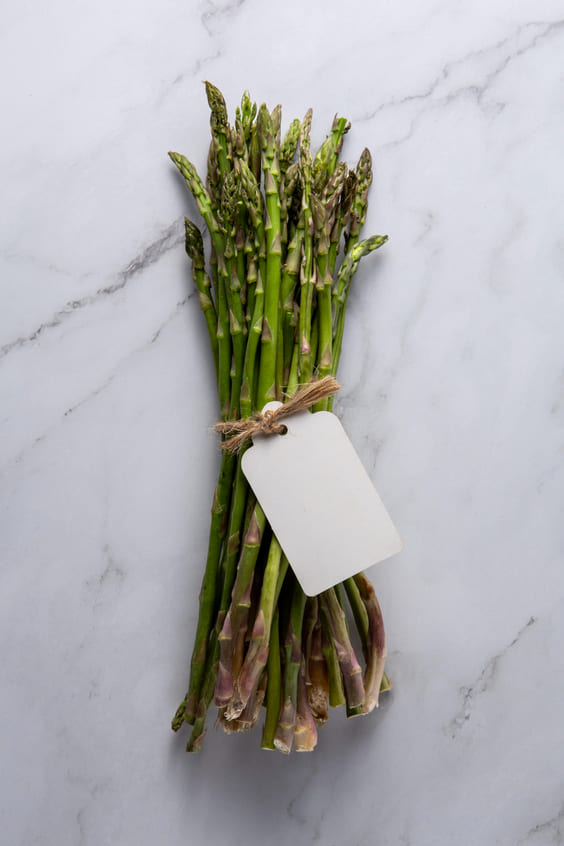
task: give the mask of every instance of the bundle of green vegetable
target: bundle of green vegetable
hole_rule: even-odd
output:
[[[186,246],[207,327],[215,368],[222,421],[248,418],[271,400],[285,401],[303,384],[336,373],[342,346],[345,315],[351,283],[361,258],[386,242],[386,235],[360,239],[372,177],[371,154],[365,148],[354,171],[338,160],[349,122],[336,116],[328,136],[313,158],[310,149],[311,109],[302,121],[295,119],[281,139],[281,108],[257,107],[245,92],[231,127],[222,93],[206,82],[212,134],[205,185],[185,156],[169,153],[192,193],[212,241],[207,272],[202,233],[192,221],[185,220]],[[268,749],[311,751],[317,743],[317,726],[327,722],[329,706],[345,705],[348,717],[368,713],[378,704],[379,692],[391,686],[384,672],[385,642],[382,615],[372,586],[363,572],[312,599],[304,594],[241,469],[242,450],[235,454],[224,450],[214,502],[188,691],[171,724],[176,732],[185,722],[192,726],[187,751],[197,751],[202,744],[207,713],[213,700],[219,711],[219,724],[229,733],[246,731],[256,724],[265,705],[262,747]],[[363,670],[350,640],[354,625],[363,654]],[[331,398],[318,402],[312,410],[331,409]]]

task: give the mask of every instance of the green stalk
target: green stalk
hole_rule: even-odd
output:
[[[332,288],[333,280],[328,261],[330,232],[332,219],[334,212],[334,203],[322,207],[321,224],[318,230],[317,249],[317,310],[319,354],[318,359],[318,375],[320,379],[332,374]],[[328,398],[317,403],[314,407],[314,411],[326,410],[328,406]]]
[[[311,652],[313,633],[315,627],[318,619],[318,604],[317,597],[307,597],[306,603],[302,633],[302,651],[307,665]],[[309,678],[307,668],[306,670],[306,678]]]
[[[321,614],[322,626],[322,651],[327,666],[329,686],[329,703],[331,707],[337,707],[346,704],[346,700],[341,672],[336,650],[325,616]]]
[[[217,637],[215,629],[210,640],[210,647],[206,664],[201,694],[194,717],[193,726],[186,748],[187,752],[196,752],[200,750],[205,734],[205,726],[208,708],[213,698],[215,686],[215,679],[217,672]]]
[[[335,592],[343,612],[345,611],[345,601],[343,587],[345,587],[349,600],[353,590],[345,583],[335,586]],[[347,717],[357,716],[362,714],[367,695],[365,690],[365,699],[362,704],[352,707],[347,702]],[[363,633],[359,633],[363,655],[367,664],[369,659],[370,650],[368,640],[366,640],[366,649]],[[353,616],[355,619],[355,624],[357,624],[357,618],[355,611],[360,615],[362,607],[365,612],[367,626],[368,624],[368,616],[362,600],[360,600],[360,607],[353,610]],[[346,612],[344,615],[345,623],[349,637],[350,633]],[[355,580],[351,578],[348,580],[356,588]],[[359,618],[358,622],[362,622]],[[363,684],[365,678],[363,676]]]
[[[351,577],[345,580],[344,585],[360,639],[365,660],[367,659],[368,653],[369,623],[367,611],[362,599],[358,588],[353,577]]]
[[[364,676],[365,699],[363,704],[361,713],[365,714],[369,713],[378,706],[379,694],[383,680],[386,655],[386,644],[382,613],[372,585],[363,573],[359,573],[353,578],[366,608],[369,624],[369,634],[367,650],[367,664]]]
[[[250,417],[254,406],[253,397],[256,393],[255,389],[258,358],[258,349],[262,333],[263,315],[264,291],[260,273],[256,280],[253,313],[248,338],[243,366],[243,375],[240,400],[241,412],[241,417]]]
[[[368,202],[368,194],[373,178],[371,153],[366,147],[360,157],[356,170],[356,188],[352,204],[349,230],[347,235],[346,252],[349,252],[352,247],[358,242],[360,236],[360,232],[365,222]]]
[[[225,559],[223,563],[224,568],[222,593],[220,603],[220,610],[227,611],[235,577],[241,544],[242,533],[248,531],[248,523],[245,527],[245,514],[249,507],[253,508],[256,501],[249,487],[247,480],[243,473],[241,463],[245,448],[236,455],[236,467],[229,516]]]
[[[317,287],[319,347],[318,372],[318,377],[321,379],[332,373],[333,367],[332,340],[332,313],[331,290],[331,282],[324,281],[320,274],[318,277],[319,282]],[[323,400],[314,410],[323,410],[327,408],[327,400]]]
[[[231,337],[230,333],[226,289],[229,283],[226,277],[226,272],[224,256],[225,240],[216,217],[212,208],[212,201],[195,168],[187,158],[179,154],[171,152],[168,154],[184,178],[208,227],[217,263],[217,277],[216,306],[218,317],[217,335],[219,372],[218,388],[222,420],[229,416],[230,404]]]
[[[356,708],[364,703],[364,689],[362,679],[362,670],[357,660],[348,634],[344,612],[340,605],[334,590],[327,590],[320,595],[319,599],[322,612],[326,619],[336,651],[343,678],[348,708]]]
[[[199,303],[205,318],[209,337],[217,380],[218,374],[217,315],[211,295],[211,281],[205,270],[205,261],[202,235],[198,227],[187,218],[185,218],[185,248],[188,255],[192,260],[192,275],[198,291]]]
[[[310,342],[311,356],[312,362],[316,361],[318,356],[319,336],[319,322],[317,318],[317,313],[316,311],[312,318],[312,325],[310,338]],[[312,374],[311,378],[313,378],[313,369]]]
[[[286,133],[280,149],[280,169],[282,178],[286,173],[291,164],[297,149],[301,125],[299,119],[294,119],[291,123]]]
[[[247,147],[247,158],[249,155],[253,127],[257,112],[257,106],[251,99],[249,94],[246,90],[242,95],[241,104],[236,110],[236,118],[240,123],[242,130],[245,143]]]
[[[227,718],[225,709],[219,710],[219,722],[224,731],[229,734],[246,732],[256,725],[260,716],[261,708],[265,697],[267,682],[267,674],[264,669],[256,687],[250,697],[245,707],[238,718],[230,720]]]
[[[242,311],[244,313],[247,300],[247,268],[246,241],[244,229],[246,224],[244,211],[239,203],[237,218],[237,227],[235,237],[236,260],[235,264],[241,301]]]
[[[288,559],[283,553],[276,586],[274,604],[277,605],[281,590],[288,571],[289,565]]]
[[[227,291],[229,284],[226,276],[224,255],[219,255],[217,259],[218,263],[218,326],[217,330],[219,361],[219,373],[218,388],[221,419],[225,420],[230,416],[231,404],[231,378],[232,346]]]
[[[322,625],[319,616],[318,602],[316,598],[316,622],[312,634],[308,667],[308,676],[309,680],[308,695],[311,710],[315,720],[320,724],[324,724],[328,718],[329,696],[330,690],[329,673],[322,647],[323,641]],[[340,678],[340,670],[337,663],[336,669]]]
[[[265,242],[266,240],[266,280],[264,298],[264,317],[262,327],[260,363],[258,381],[257,408],[261,409],[267,402],[277,399],[276,370],[277,337],[278,329],[281,268],[280,210],[279,187],[280,176],[278,153],[275,141],[275,121],[263,105],[259,113],[259,119],[261,123],[262,157],[266,203]]]
[[[280,301],[282,312],[282,322],[284,337],[285,356],[287,357],[287,351],[293,344],[295,332],[290,326],[295,304],[295,292],[299,276],[304,230],[302,217],[301,226],[297,226],[288,245],[287,252],[282,270]],[[296,181],[299,176],[297,165],[291,165],[295,169]],[[290,339],[288,335],[288,327],[290,327]]]
[[[295,312],[296,307],[295,296],[300,273],[302,249],[304,235],[303,220],[302,216],[302,222],[296,229],[288,248],[288,252],[282,275],[281,287],[282,329],[284,351],[283,355],[286,363],[290,362],[296,337]],[[284,373],[284,385],[288,380],[289,366],[288,371]]]
[[[332,154],[329,160],[328,169],[330,177],[332,175],[338,163],[339,155],[343,146],[344,138],[350,129],[351,125],[349,121],[345,118],[335,116],[331,131],[333,146]]]
[[[199,599],[199,613],[190,668],[190,677],[188,691],[173,720],[173,729],[178,730],[183,719],[190,723],[194,722],[196,709],[200,698],[200,691],[208,653],[208,640],[212,629],[216,603],[219,587],[219,575],[218,570],[222,546],[225,535],[234,461],[232,455],[223,453],[218,484],[214,493],[207,559]]]
[[[333,372],[336,373],[340,357],[344,330],[346,310],[352,279],[358,268],[361,258],[386,243],[388,236],[373,236],[364,241],[356,243],[347,254],[339,272],[334,298],[335,307],[333,329]],[[329,398],[328,406],[331,410],[333,398]]]
[[[340,247],[342,234],[348,225],[350,218],[351,210],[357,186],[357,179],[355,171],[347,171],[345,175],[344,183],[330,236],[329,259],[329,268],[332,275],[334,274],[336,265],[336,260]]]
[[[257,182],[259,182],[261,175],[261,148],[259,126],[258,119],[253,126],[251,134],[249,150],[249,166]]]
[[[258,267],[254,255],[248,253],[246,267],[246,283],[247,287],[246,308],[246,313],[247,333],[251,332],[252,320],[254,309],[256,285],[258,277]]]
[[[266,525],[266,518],[260,506],[256,503],[245,538],[233,587],[231,605],[228,611],[219,638],[220,644],[219,674],[215,700],[217,707],[227,706],[233,694],[233,673],[238,674],[239,667],[233,668],[233,658],[246,628],[246,612],[250,606],[252,580]]]
[[[282,402],[285,383],[284,354],[284,335],[282,322],[279,318],[279,327],[277,332],[275,370],[275,381],[277,388],[276,399]]]
[[[296,720],[294,734],[294,745],[296,752],[300,752],[313,751],[317,743],[318,736],[316,724],[309,703],[306,685],[306,662],[303,654],[298,675],[296,714]]]
[[[264,286],[266,270],[266,262],[262,260],[261,255],[264,251],[265,233],[263,217],[263,199],[254,175],[244,162],[239,162],[239,171],[244,199],[255,234],[255,250],[259,257],[259,271],[254,285],[253,310],[249,326],[248,337],[243,365],[240,408],[242,417],[249,417],[254,409],[253,398],[254,394],[255,372],[258,356],[258,349],[262,333],[264,310]]]
[[[276,590],[282,557],[282,550],[274,534],[271,541],[266,567],[263,578],[259,607],[252,630],[250,642],[246,656],[235,686],[235,693],[226,714],[227,719],[237,718],[244,709],[257,686],[268,658],[268,647],[275,600]]]
[[[371,638],[371,632],[367,610],[365,602],[372,601],[371,584],[366,579],[365,594],[366,599],[363,600],[356,582],[367,578],[362,572],[356,576],[345,581],[345,587],[362,645],[364,657],[368,664],[370,658],[370,654],[374,642]],[[387,675],[383,671],[380,686],[380,692],[391,690],[391,683]],[[378,626],[373,624],[372,630],[376,639],[381,635]],[[365,687],[369,684],[374,687],[374,682],[367,682],[365,676]],[[379,623],[383,624],[380,613]],[[375,595],[373,599],[377,602]]]
[[[225,178],[223,187],[222,204],[223,225],[227,233],[223,258],[225,262],[225,289],[229,312],[229,325],[233,354],[232,361],[230,399],[231,405],[231,417],[237,418],[241,415],[239,409],[241,386],[243,375],[243,364],[245,353],[247,329],[241,294],[241,285],[237,265],[236,225],[238,210],[238,196],[239,190],[235,172],[231,172]]]
[[[311,318],[311,309],[313,298],[313,292],[315,280],[315,273],[313,269],[313,227],[311,217],[306,222],[307,227],[304,240],[305,253],[301,271],[301,291],[299,315],[299,356],[298,363],[300,384],[310,382],[313,374],[313,358],[311,342],[312,323]]]
[[[359,263],[364,256],[377,249],[387,242],[388,235],[381,236],[377,235],[362,241],[354,244],[347,253],[339,271],[335,285],[334,294],[334,305],[335,309],[333,321],[333,334],[336,334],[338,320],[340,315],[345,313],[346,305],[352,279],[358,268]]]
[[[296,582],[294,588],[291,607],[289,624],[284,646],[285,660],[282,709],[274,738],[274,744],[277,749],[287,754],[291,751],[293,742],[296,719],[298,676],[302,658],[301,647],[301,634],[306,601],[306,597],[298,583]]]
[[[235,573],[233,566],[229,567],[229,553],[228,555],[224,576],[221,600],[215,626],[211,634],[207,658],[201,688],[201,693],[198,706],[199,722],[194,722],[194,741],[201,736],[205,726],[206,715],[217,686],[222,687],[222,679],[218,680],[220,673],[219,659],[220,655],[220,638],[229,604]],[[247,508],[247,515],[244,522],[246,535],[254,509],[254,499],[251,495]]]
[[[299,183],[299,168],[297,163],[293,163],[289,167],[287,171],[282,175],[280,185],[280,203],[281,237],[283,260],[286,258],[288,247],[288,241],[292,238],[294,233],[293,220],[294,194],[300,188]],[[282,172],[282,163],[280,166]]]
[[[286,392],[289,397],[293,396],[297,389],[299,382],[299,376],[298,372],[299,366],[299,353],[300,347],[298,343],[295,343],[292,355],[287,387]]]
[[[344,118],[339,118],[335,116],[332,126],[331,132],[322,144],[315,157],[313,164],[313,170],[314,188],[319,195],[332,175],[337,165],[339,154],[342,148],[345,134],[350,130],[350,123]]]
[[[264,725],[261,745],[263,749],[275,750],[274,737],[278,723],[281,705],[281,672],[279,626],[279,613],[277,608],[273,617],[270,634],[267,668],[268,683],[266,693],[266,716]]]
[[[207,168],[206,187],[210,196],[214,208],[219,207],[221,195],[221,177],[218,158],[217,154],[218,148],[217,140],[212,137],[209,149],[207,163]]]
[[[230,131],[225,101],[220,91],[214,86],[206,80],[205,85],[208,102],[211,111],[210,120],[212,135],[217,141],[217,155],[221,176],[224,177],[231,171]]]
[[[233,167],[238,159],[247,159],[247,148],[242,124],[240,118],[236,116],[235,126],[230,129],[232,159]]]
[[[338,604],[342,610],[342,617],[347,636],[350,640],[350,633],[348,621],[345,611],[345,600],[343,588],[343,584],[340,583],[334,586],[333,591],[337,600]],[[356,716],[362,713],[362,705],[351,706],[347,700],[346,711],[348,717]]]
[[[313,293],[315,281],[315,268],[313,252],[313,244],[314,224],[311,206],[311,185],[312,179],[310,145],[311,111],[309,109],[302,125],[300,137],[300,163],[303,186],[302,207],[304,226],[304,254],[302,262],[300,280],[301,287],[300,294],[299,317],[299,360],[298,365],[300,383],[311,381],[313,370],[313,360],[311,346],[312,313]]]
[[[335,308],[333,319],[333,368],[336,373],[341,351],[346,309],[352,278],[357,269],[361,258],[387,241],[387,236],[375,236],[359,243],[360,232],[365,221],[368,201],[368,192],[373,179],[371,154],[366,147],[361,155],[356,169],[354,182],[349,185],[351,193],[346,199],[347,206],[350,202],[350,224],[346,239],[346,255],[338,275],[334,293]],[[328,409],[332,408],[333,397],[329,399]]]

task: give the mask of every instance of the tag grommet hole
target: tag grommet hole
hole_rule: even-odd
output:
[[[284,436],[288,433],[288,429],[287,425],[283,424],[281,424],[282,426],[282,430],[278,433],[282,436]]]

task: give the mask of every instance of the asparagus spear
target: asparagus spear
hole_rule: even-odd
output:
[[[354,708],[363,704],[365,696],[361,668],[357,660],[347,631],[345,615],[333,590],[329,590],[320,595],[321,610],[327,621],[327,625],[332,637],[342,674],[347,703],[350,708]]]
[[[242,96],[240,107],[236,108],[236,123],[241,127],[242,137],[246,147],[246,154],[245,158],[248,160],[250,153],[251,142],[253,127],[257,112],[257,106],[251,99],[249,94],[246,90]]]
[[[227,706],[233,694],[233,655],[236,650],[236,643],[240,642],[246,628],[246,610],[250,605],[250,595],[253,575],[261,544],[266,523],[266,518],[260,506],[256,504],[251,517],[249,528],[246,535],[234,585],[232,595],[231,607],[227,613],[220,635],[220,674],[218,678],[218,687],[216,691],[215,701],[217,706]]]
[[[264,316],[262,324],[260,365],[258,379],[257,406],[260,410],[268,402],[277,398],[276,369],[277,336],[278,330],[281,263],[280,212],[279,185],[280,174],[278,150],[276,144],[276,122],[264,106],[260,106],[259,117],[266,204],[265,238],[266,256],[266,275],[264,307]]]
[[[265,251],[265,230],[263,218],[263,198],[255,178],[251,170],[244,162],[240,162],[238,168],[244,198],[255,233],[255,247],[258,254],[258,265],[259,271],[256,278],[252,312],[243,366],[243,374],[241,392],[241,416],[249,417],[253,409],[253,397],[258,350],[263,328],[264,288],[266,281],[266,262],[262,255]]]
[[[369,637],[367,651],[367,664],[364,676],[365,699],[362,708],[362,713],[369,713],[378,706],[379,696],[383,679],[386,656],[386,647],[382,613],[372,585],[363,573],[359,573],[354,580],[366,608],[369,624]]]
[[[340,248],[342,234],[348,225],[357,185],[357,178],[355,172],[346,170],[345,173],[345,179],[335,216],[335,220],[331,231],[329,253],[329,266],[331,274],[335,272],[337,256]]]
[[[298,675],[302,660],[301,647],[301,636],[306,597],[296,581],[294,588],[289,622],[285,642],[285,664],[281,715],[274,736],[274,745],[278,750],[287,754],[291,751],[296,723],[296,716],[298,689]]]
[[[318,151],[313,163],[313,171],[314,187],[317,192],[321,193],[334,171],[337,165],[338,157],[342,147],[345,134],[350,130],[350,123],[346,119],[335,116],[330,133]]]
[[[221,176],[224,178],[231,169],[231,154],[230,133],[226,106],[224,98],[218,88],[206,80],[205,84],[207,97],[210,108],[210,121],[212,136],[217,144],[217,155]]]
[[[280,172],[282,177],[284,176],[291,165],[298,144],[300,129],[300,120],[294,119],[291,123],[286,134],[280,150]]]
[[[223,183],[222,200],[222,213],[223,227],[226,232],[224,253],[223,258],[225,262],[225,290],[229,313],[229,324],[232,346],[232,361],[230,398],[231,408],[230,416],[236,418],[240,417],[240,396],[243,373],[243,363],[245,354],[247,329],[241,294],[241,283],[237,267],[237,254],[242,255],[242,249],[237,250],[237,213],[239,186],[234,173],[230,172],[226,176]]]
[[[317,729],[313,714],[309,703],[305,680],[306,668],[305,657],[302,655],[300,667],[298,675],[298,682],[296,712],[296,722],[294,736],[294,745],[296,751],[313,751],[317,743]]]
[[[322,628],[322,651],[325,658],[328,676],[329,692],[329,703],[331,707],[337,707],[346,704],[345,692],[335,644],[332,639],[331,634],[326,615],[321,614]]]
[[[236,682],[234,694],[227,713],[227,718],[232,719],[239,716],[256,690],[268,658],[268,648],[272,618],[274,613],[274,603],[276,590],[282,559],[282,550],[276,538],[272,537],[267,563],[263,579],[259,609],[252,630],[250,643],[238,678]]]
[[[310,108],[307,113],[302,124],[300,135],[300,164],[303,188],[302,197],[302,208],[304,235],[303,254],[300,277],[301,286],[299,308],[299,357],[298,362],[300,383],[311,381],[313,366],[311,342],[313,293],[316,271],[313,254],[314,244],[313,245],[314,224],[311,206],[312,178],[312,171],[310,147],[310,137],[312,113]]]
[[[205,270],[205,261],[202,235],[198,227],[187,218],[185,218],[185,242],[186,252],[192,260],[192,271],[194,281],[198,290],[200,307],[203,311],[207,326],[217,379],[218,373],[217,313],[211,295],[211,281]]]
[[[279,613],[277,608],[273,618],[270,635],[267,668],[267,675],[268,681],[266,693],[266,715],[262,738],[261,748],[275,750],[274,739],[279,717],[281,704],[281,673],[279,627]]]
[[[190,678],[188,691],[173,720],[172,727],[176,731],[185,719],[189,724],[194,722],[208,655],[208,640],[212,624],[219,584],[219,563],[226,527],[233,463],[233,456],[224,453],[218,484],[214,493],[208,552],[199,600],[199,613],[190,668]]]
[[[329,671],[322,648],[323,636],[321,623],[319,619],[319,612],[316,608],[316,622],[312,634],[309,656],[308,671],[309,678],[308,691],[308,698],[313,717],[319,724],[323,724],[328,720],[329,697],[330,690]]]
[[[182,155],[170,151],[169,156],[178,168],[185,180],[195,200],[199,210],[209,230],[217,264],[217,285],[215,293],[215,298],[218,315],[217,337],[218,341],[219,375],[218,379],[220,404],[222,419],[227,419],[230,408],[231,337],[230,332],[226,290],[228,283],[224,256],[225,240],[218,221],[217,215],[212,206],[211,198],[192,163]]]

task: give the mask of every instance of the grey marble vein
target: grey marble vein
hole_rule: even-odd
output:
[[[51,329],[59,326],[70,318],[74,313],[98,302],[124,289],[132,279],[154,264],[168,252],[182,242],[183,238],[182,220],[178,219],[163,230],[161,234],[130,261],[116,276],[114,281],[100,288],[94,293],[69,301],[50,318],[41,324],[27,336],[17,338],[0,348],[0,360],[14,350],[24,347],[32,343]]]
[[[554,816],[547,820],[538,823],[531,828],[523,838],[519,840],[519,844],[535,846],[535,844],[547,843],[558,844],[564,843],[564,801]]]
[[[233,16],[248,0],[231,0],[225,3],[219,3],[214,0],[205,0],[204,6],[204,10],[201,15],[201,20],[203,25],[210,36],[216,35],[218,22],[227,17]]]
[[[164,87],[160,96],[157,102],[157,106],[160,107],[164,104],[174,89],[176,89],[184,84],[198,75],[202,69],[214,63],[221,55],[221,51],[216,51],[196,60],[187,70],[182,71],[174,76]]]
[[[477,59],[494,55],[501,51],[505,53],[492,70],[487,73],[483,81],[467,87],[456,89],[446,95],[446,102],[455,97],[465,90],[471,90],[479,100],[498,76],[506,69],[509,63],[536,47],[538,43],[564,28],[564,19],[550,22],[537,22],[533,21],[520,26],[510,35],[484,48],[472,51],[459,58],[447,62],[436,77],[421,91],[383,102],[374,109],[363,115],[355,116],[355,122],[364,122],[369,121],[385,110],[401,107],[412,103],[430,100],[444,82],[448,81],[458,68],[473,62]],[[514,44],[515,40],[522,32],[530,29],[541,30],[534,33],[530,39],[523,47],[516,50],[507,52],[506,48]]]
[[[510,64],[530,51],[546,39],[561,31],[564,26],[563,20],[548,22],[531,22],[521,25],[509,36],[487,47],[469,53],[444,65],[439,74],[421,91],[385,101],[369,112],[354,118],[354,122],[370,122],[380,114],[389,110],[398,109],[415,104],[421,104],[422,108],[417,111],[411,120],[407,132],[385,143],[378,148],[382,150],[404,143],[412,138],[419,122],[428,109],[449,105],[462,97],[471,96],[482,109],[485,94],[489,91],[494,83]],[[458,69],[485,57],[496,56],[500,51],[502,54],[495,66],[476,82],[455,87],[438,97],[433,96],[440,92],[442,85],[448,82]],[[533,29],[534,33],[523,47],[516,49],[509,49],[521,33]],[[494,115],[504,108],[505,103],[498,103],[494,109]]]
[[[527,630],[537,622],[537,618],[531,617],[528,621],[518,632],[509,644],[489,659],[476,679],[469,685],[460,687],[461,707],[450,723],[448,729],[451,738],[455,739],[471,719],[473,710],[477,699],[490,689],[495,680],[499,663],[508,652],[517,645]]]
[[[130,363],[137,355],[143,352],[156,343],[166,328],[174,320],[189,301],[195,299],[197,291],[193,292],[179,302],[165,319],[152,334],[149,340],[145,341],[127,354],[126,356],[116,363],[111,372],[102,382],[71,406],[65,410],[61,417],[45,431],[34,439],[32,443],[19,452],[8,467],[22,462],[34,448],[43,443],[63,422],[67,418],[105,392],[120,374],[123,367]]]

